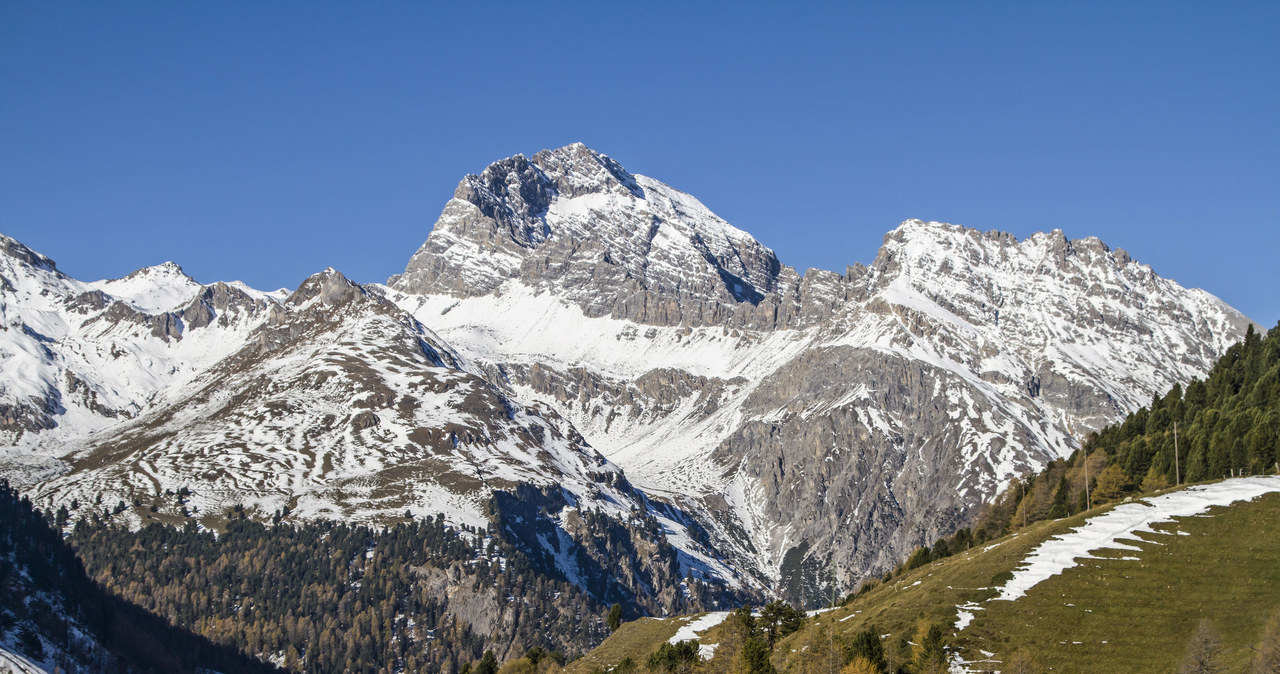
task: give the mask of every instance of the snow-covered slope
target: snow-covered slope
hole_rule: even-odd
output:
[[[1117,420],[1175,382],[1203,375],[1224,348],[1242,335],[1248,319],[1203,291],[1185,289],[1095,238],[1070,241],[1059,231],[1025,238],[938,223],[908,221],[889,233],[871,266],[854,265],[843,275],[812,269],[802,275],[778,263],[773,253],[687,196],[579,145],[501,161],[462,181],[427,240],[391,285],[390,297],[523,398],[541,400],[558,410],[638,484],[698,510],[721,544],[782,583],[802,585],[830,569],[845,583],[893,564],[914,545],[948,531],[1010,478],[1073,450],[1083,434]]]
[[[129,522],[217,517],[237,506],[266,519],[279,511],[298,517],[384,522],[441,513],[454,525],[488,527],[495,492],[517,493],[522,485],[545,491],[545,507],[522,523],[542,534],[533,553],[570,579],[601,584],[599,564],[574,552],[576,538],[597,534],[578,525],[580,512],[617,523],[616,535],[653,536],[657,551],[637,564],[624,582],[649,588],[648,610],[695,609],[674,589],[689,573],[733,592],[748,592],[746,579],[700,542],[679,510],[654,505],[552,409],[536,401],[522,401],[486,380],[480,369],[382,295],[386,290],[354,284],[332,269],[309,278],[293,293],[263,293],[231,284],[198,285],[172,264],[142,270],[123,279],[86,284],[68,278],[50,261],[8,239],[13,251],[4,270],[10,291],[0,305],[12,321],[0,344],[8,348],[6,390],[13,409],[45,410],[26,426],[15,425],[0,456],[0,475],[23,487],[42,505],[103,503]],[[642,531],[641,521],[655,521],[656,531]],[[659,604],[655,596],[666,587],[669,596]]]
[[[295,293],[263,293],[238,284],[199,285],[170,263],[109,281],[82,284],[13,239],[0,239],[0,435],[0,470],[53,501],[124,499],[175,517],[179,505],[210,515],[231,504],[361,520],[443,512],[455,523],[481,524],[488,497],[527,483],[544,492],[553,527],[532,538],[570,578],[579,571],[559,540],[585,540],[572,513],[598,510],[623,523],[639,514],[659,519],[681,567],[735,586],[750,575],[807,601],[897,563],[913,546],[951,531],[1012,477],[1073,451],[1083,434],[1118,420],[1172,384],[1203,375],[1249,321],[1204,291],[1185,289],[1095,238],[1069,240],[1059,231],[1027,237],[910,220],[889,233],[873,262],[838,273],[782,266],[773,252],[687,195],[578,144],[500,161],[461,182],[424,244],[386,287],[354,285],[331,270],[308,279]]]
[[[38,467],[70,441],[81,439],[139,413],[169,392],[188,384],[211,365],[241,347],[252,330],[262,323],[281,296],[246,289],[242,284],[199,285],[171,263],[140,270],[122,279],[84,283],[66,276],[47,258],[0,234],[0,436],[10,448],[0,451],[0,461],[19,462]]]

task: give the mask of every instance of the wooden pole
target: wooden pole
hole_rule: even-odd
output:
[[[1175,420],[1174,425],[1175,457],[1175,486],[1180,485],[1180,471],[1178,453],[1178,444],[1177,423]]]
[[[1021,478],[1019,478],[1020,494],[1020,506],[1022,510],[1022,525],[1024,529],[1026,526],[1026,508],[1027,506],[1025,498],[1025,485]]]
[[[1086,510],[1091,509],[1091,499],[1089,487],[1088,460],[1087,450],[1081,448],[1084,456],[1084,479],[1086,495]]]

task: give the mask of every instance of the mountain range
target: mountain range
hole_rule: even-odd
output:
[[[198,284],[170,262],[106,282],[68,278],[49,258],[6,236],[0,241],[0,473],[43,505],[92,504],[136,523],[190,519],[215,527],[226,509],[242,505],[256,517],[388,522],[440,514],[455,526],[494,527],[495,502],[532,504],[500,525],[569,582],[598,589],[602,573],[653,612],[690,609],[690,580],[712,588],[706,604],[772,592],[812,606],[896,565],[913,547],[953,531],[1011,480],[1076,450],[1086,434],[1118,421],[1176,383],[1203,376],[1251,321],[1206,291],[1184,288],[1096,238],[1068,239],[1060,230],[1018,238],[949,224],[908,220],[889,232],[873,260],[838,272],[789,268],[767,247],[715,215],[696,199],[579,144],[497,162],[463,179],[406,269],[383,284],[358,284],[329,268],[293,289],[265,292],[237,283]],[[634,542],[629,563],[614,566],[582,523],[587,512],[616,522]]]

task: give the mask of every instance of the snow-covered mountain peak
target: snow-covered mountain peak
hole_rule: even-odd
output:
[[[612,159],[579,144],[537,153],[531,160],[519,155],[496,162],[479,174],[465,177],[424,243],[409,262],[404,273],[388,281],[395,289],[412,293],[442,293],[464,298],[499,292],[505,283],[516,282],[578,303],[589,317],[606,315],[657,324],[720,324],[743,303],[753,305],[776,288],[782,268],[773,252],[746,233],[728,224],[691,196],[652,179],[633,175]]]
[[[173,261],[166,261],[156,265],[141,268],[125,276],[124,279],[147,278],[162,278],[192,280],[185,272],[180,265]]]
[[[330,267],[309,277],[292,293],[288,297],[285,302],[291,305],[302,305],[317,298],[326,305],[334,305],[342,303],[357,295],[362,295],[366,293],[362,286],[349,279],[335,269]]]
[[[98,281],[87,284],[90,288],[104,292],[112,297],[126,302],[138,310],[149,314],[153,314],[176,310],[191,301],[204,287],[185,273],[180,266],[170,260],[158,265],[141,268],[121,278]]]
[[[60,449],[69,438],[78,438],[133,416],[181,384],[191,381],[203,370],[240,347],[252,329],[263,322],[280,297],[238,283],[199,285],[172,262],[141,269],[121,278],[85,283],[62,274],[51,259],[6,236],[0,239],[0,367],[0,438],[25,448]]]
[[[697,516],[711,543],[751,571],[789,585],[835,573],[846,582],[893,564],[913,547],[952,530],[1011,478],[1071,452],[1083,434],[1118,420],[1173,383],[1202,375],[1249,322],[1208,293],[1183,288],[1093,237],[1071,240],[1060,230],[1026,236],[909,219],[888,234],[874,261],[841,275],[816,269],[799,275],[754,238],[726,222],[692,196],[624,168],[606,156],[576,145],[501,160],[462,180],[423,244],[388,287],[355,284],[332,268],[310,277],[290,293],[262,293],[234,284],[197,285],[175,268],[156,267],[116,281],[82,285],[22,247],[0,258],[4,318],[0,430],[59,458],[72,438],[102,466],[58,481],[61,495],[113,488],[150,490],[152,481],[186,480],[193,463],[217,467],[202,477],[206,497],[255,495],[266,509],[302,497],[302,512],[365,518],[441,503],[473,525],[481,520],[477,496],[527,481],[541,488],[565,485],[586,503],[623,478],[596,451],[627,472],[627,480]]]
[[[593,150],[581,143],[575,143],[558,149],[539,151],[532,159],[532,164],[538,167],[554,184],[559,195],[570,197],[602,193],[629,194],[643,199],[643,195],[636,183],[636,178],[617,162],[608,156]]]
[[[1071,452],[1083,435],[1115,421],[1173,383],[1204,374],[1219,353],[1242,335],[1248,320],[1203,291],[1185,289],[1094,237],[1070,240],[1062,229],[1019,237],[946,223],[909,219],[889,233],[871,265],[850,267],[845,276],[813,269],[800,276],[755,239],[718,217],[693,197],[650,178],[615,170],[584,146],[569,147],[494,164],[464,197],[452,200],[388,296],[521,394],[553,406],[638,484],[657,493],[703,497],[714,521],[732,520],[724,532],[730,548],[745,530],[753,563],[767,574],[783,574],[782,559],[800,552],[799,540],[834,556],[812,560],[817,568],[872,569],[955,525],[1009,479]]]
[[[358,521],[400,519],[407,510],[419,515],[445,514],[454,524],[484,525],[487,505],[498,491],[541,494],[543,509],[521,514],[535,546],[530,552],[577,583],[593,568],[572,551],[582,536],[578,513],[603,514],[623,528],[640,515],[663,522],[675,548],[653,530],[660,567],[678,583],[690,573],[741,589],[740,577],[694,538],[677,510],[657,508],[550,406],[516,398],[391,300],[387,288],[361,286],[331,268],[307,278],[285,301],[265,300],[223,282],[203,287],[181,311],[146,316],[100,291],[86,318],[69,315],[67,335],[43,347],[36,337],[16,342],[0,331],[0,357],[10,346],[26,358],[0,358],[0,429],[12,443],[0,449],[0,473],[49,500],[154,497],[154,487],[192,490],[188,504],[197,516],[212,515],[237,502],[265,515],[284,506],[303,517],[336,517]],[[684,604],[669,596],[670,610]]]

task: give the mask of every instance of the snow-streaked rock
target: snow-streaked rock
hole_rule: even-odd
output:
[[[18,328],[0,336],[0,345],[25,357],[4,360],[6,392],[15,402],[46,410],[37,423],[11,431],[11,444],[0,451],[0,472],[44,506],[77,502],[124,510],[116,516],[137,524],[152,517],[218,518],[232,506],[264,518],[286,511],[297,517],[379,522],[442,514],[450,524],[487,528],[494,494],[532,486],[546,502],[523,522],[548,538],[529,553],[585,588],[625,585],[625,591],[653,593],[636,604],[652,611],[697,609],[675,589],[685,577],[694,576],[725,592],[751,596],[752,579],[731,568],[688,529],[689,521],[677,509],[655,506],[556,412],[539,401],[523,401],[485,379],[482,372],[429,329],[384,297],[385,288],[360,286],[331,268],[311,277],[290,294],[264,293],[233,283],[196,284],[172,264],[142,270],[121,280],[85,284],[60,274],[52,262],[9,239],[8,288],[2,307]],[[639,523],[653,521],[651,553],[627,568],[627,578],[606,578],[623,564],[608,568],[576,551],[582,537],[601,533],[578,523],[586,511],[621,525],[612,534],[639,534]],[[85,405],[69,405],[72,395],[82,395]]]
[[[691,197],[577,144],[564,148],[501,161],[464,180],[404,273],[390,280],[389,296],[522,398],[539,400],[556,409],[641,487],[697,510],[722,547],[776,581],[808,575],[820,583],[833,573],[846,586],[895,564],[914,546],[948,532],[1012,478],[1072,452],[1085,434],[1116,421],[1174,383],[1203,375],[1227,346],[1241,337],[1249,320],[1207,292],[1183,288],[1093,237],[1070,241],[1060,230],[1026,238],[913,219],[892,230],[870,265],[855,264],[842,275],[817,269],[798,274],[748,235],[730,226]]]
[[[233,503],[358,520],[443,512],[457,524],[480,525],[485,497],[520,483],[565,487],[555,527],[571,529],[570,508],[600,510],[623,522],[637,512],[658,519],[681,567],[731,585],[774,584],[815,605],[828,599],[832,579],[847,587],[898,562],[912,547],[950,532],[1013,477],[1073,451],[1083,434],[1118,420],[1176,382],[1203,375],[1249,321],[1204,291],[1185,289],[1095,238],[1069,240],[1059,231],[1023,238],[945,224],[907,221],[889,233],[873,262],[836,272],[787,268],[768,248],[714,214],[694,198],[578,144],[500,161],[462,180],[424,244],[388,286],[354,284],[330,269],[290,292],[260,292],[239,283],[198,284],[170,262],[114,280],[85,283],[63,275],[52,261],[5,236],[0,246],[0,473],[54,501],[140,497],[145,502],[186,485],[195,492],[188,505],[208,514]],[[556,534],[540,539],[567,577],[576,573]]]

